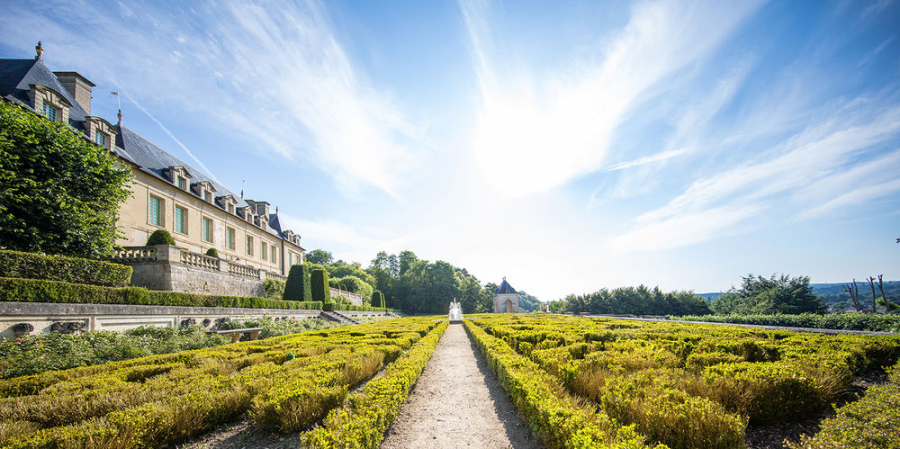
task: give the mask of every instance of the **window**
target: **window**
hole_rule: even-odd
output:
[[[105,148],[108,148],[107,142],[108,140],[108,136],[104,133],[97,131],[95,133],[95,143]]]
[[[212,196],[210,192],[209,191],[205,191],[207,192],[204,192],[204,200],[208,202],[212,202]]]
[[[253,254],[253,239],[251,236],[247,236],[246,239],[246,254],[252,256]]]
[[[187,182],[185,178],[181,177],[179,177],[178,180],[177,185],[178,183],[178,188],[182,190],[186,190],[187,188]]]
[[[176,205],[174,213],[174,227],[176,232],[183,234],[187,234],[187,210],[184,208]]]
[[[266,260],[267,258],[267,249],[268,247],[266,243],[265,242],[261,242],[261,258],[262,260]]]
[[[232,214],[236,213],[235,212],[235,208],[233,204],[227,204],[227,211]]]
[[[212,242],[213,232],[213,224],[211,219],[204,217],[202,219],[202,240],[206,242]]]
[[[272,263],[276,263],[277,256],[276,255],[276,248],[273,244],[271,247],[271,259],[270,259]]]
[[[54,121],[58,121],[58,117],[59,113],[58,109],[45,102],[43,104],[43,113],[49,120]]]
[[[227,249],[234,250],[235,248],[235,230],[232,228],[226,228],[226,245]]]
[[[293,253],[290,253],[289,251],[288,256],[289,264],[287,265],[292,266],[293,264]]]
[[[154,196],[150,196],[148,202],[148,223],[152,225],[158,226],[162,226],[162,207],[161,209],[162,201],[160,198]]]

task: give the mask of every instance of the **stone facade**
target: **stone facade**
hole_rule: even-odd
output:
[[[0,85],[0,95],[2,99],[30,109],[50,120],[67,124],[87,139],[109,150],[122,165],[130,168],[133,175],[131,194],[117,213],[117,225],[121,238],[115,242],[122,246],[145,246],[149,235],[156,230],[166,230],[172,235],[177,245],[190,251],[203,254],[214,247],[222,260],[285,276],[291,265],[303,263],[304,250],[300,245],[300,235],[283,227],[277,211],[264,201],[253,201],[231,191],[211,176],[185,163],[122,124],[121,110],[116,125],[91,114],[91,95],[94,84],[76,72],[52,72],[42,61],[43,47],[39,42],[35,59],[0,59],[0,70],[6,77]],[[191,290],[202,288],[203,282],[190,285]]]
[[[519,306],[519,294],[507,282],[505,276],[502,282],[497,291],[496,289],[493,298],[493,309],[494,313],[521,313],[521,310]]]

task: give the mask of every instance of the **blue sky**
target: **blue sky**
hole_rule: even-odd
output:
[[[808,275],[815,282],[839,282],[883,273],[888,280],[900,278],[900,63],[900,1],[520,2],[468,1],[390,2],[191,2],[15,1],[6,2],[0,22],[0,57],[28,59],[41,39],[50,69],[78,71],[95,83],[93,113],[114,121],[117,103],[109,91],[120,90],[126,125],[193,165],[204,167],[233,190],[274,204],[308,249],[321,248],[367,265],[377,251],[414,250],[420,257],[466,267],[485,283],[506,276],[512,285],[544,299],[642,283],[670,290],[718,291],[739,283],[746,273]]]

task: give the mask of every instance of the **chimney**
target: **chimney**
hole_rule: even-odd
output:
[[[74,98],[81,108],[85,111],[86,115],[91,115],[91,95],[92,89],[95,85],[91,82],[76,72],[53,72],[61,83]]]
[[[270,203],[263,201],[256,201],[247,199],[249,200],[245,200],[252,208],[252,209],[256,215],[263,216],[267,221],[269,217],[269,209]]]

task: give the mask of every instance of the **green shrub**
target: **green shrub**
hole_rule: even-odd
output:
[[[322,302],[301,302],[276,300],[257,297],[242,297],[218,295],[204,295],[178,292],[152,291],[138,287],[126,287],[118,288],[86,285],[55,281],[0,278],[0,301],[13,302],[40,302],[63,303],[101,304],[153,305],[176,306],[290,309],[301,309],[314,310],[322,308]]]
[[[892,332],[900,332],[900,314],[886,315],[882,314],[860,313],[830,314],[823,315],[808,313],[796,315],[781,314],[761,315],[725,315],[683,316],[675,318],[682,320],[742,324],[777,326],[848,330]]]
[[[153,232],[149,237],[145,246],[166,245],[175,245],[175,241],[169,232],[165,230],[161,229]]]
[[[890,383],[869,388],[861,399],[836,409],[837,416],[823,420],[819,433],[812,437],[804,435],[799,443],[792,443],[788,446],[794,449],[833,449],[850,447],[871,448],[897,448],[900,438],[900,370],[900,364],[890,369]]]
[[[748,416],[754,422],[760,423],[794,419],[808,415],[821,409],[829,402],[821,387],[811,378],[791,364],[776,362],[739,362],[712,366],[705,369],[703,375],[712,392],[713,399],[730,410]]]
[[[93,285],[112,286],[116,287],[127,285],[130,281],[133,271],[131,267],[108,262],[63,256],[52,256],[4,250],[0,250],[0,277],[51,280]]]
[[[383,375],[370,381],[358,392],[354,393],[346,406],[331,411],[320,427],[303,434],[303,439],[309,447],[336,447],[377,448],[381,443],[388,428],[395,418],[413,386],[431,357],[438,342],[449,324],[445,321],[420,340],[407,352],[386,368]]]
[[[216,248],[210,248],[206,251],[206,255],[212,257],[219,258],[219,256]]]
[[[291,266],[288,278],[284,286],[283,300],[292,301],[313,301],[310,286],[310,277],[306,265],[301,264]]]
[[[310,274],[311,293],[313,301],[321,302],[324,304],[333,304],[330,294],[328,273],[325,269],[315,268]]]
[[[384,301],[384,297],[383,293],[379,291],[375,291],[373,294],[372,299],[372,307],[383,308],[385,307]]]
[[[622,427],[602,411],[593,411],[597,408],[582,405],[579,400],[567,394],[558,384],[558,379],[541,370],[534,362],[518,354],[504,341],[490,335],[469,320],[465,320],[464,324],[487,361],[513,402],[535,431],[545,438],[549,448],[575,448],[624,447],[635,448],[646,447],[641,436],[636,432],[633,426]]]
[[[372,295],[375,289],[365,281],[356,276],[349,275],[343,277],[330,279],[330,286],[339,289],[345,290],[351,293],[356,293],[360,295],[364,304],[370,304],[372,300]]]
[[[285,287],[285,281],[275,280],[277,279],[266,279],[263,283],[263,288],[264,296],[268,299],[283,299]]]

